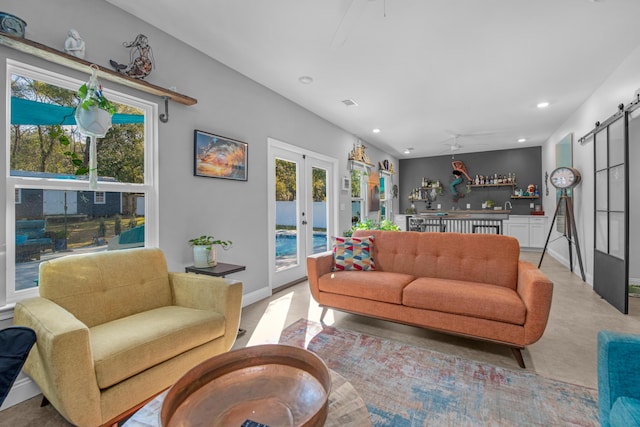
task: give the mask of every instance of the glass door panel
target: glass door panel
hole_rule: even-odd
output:
[[[328,250],[327,226],[329,220],[327,191],[328,179],[328,174],[326,169],[316,167],[312,167],[312,175],[311,190],[313,203],[312,218],[312,236],[310,240],[312,242],[311,253],[316,253],[323,252]]]
[[[275,233],[276,263],[275,267],[276,271],[288,268],[299,263],[300,246],[298,240],[298,217],[299,213],[298,194],[298,180],[299,168],[297,162],[279,158],[275,158],[276,184],[275,192],[276,196],[276,212]]]

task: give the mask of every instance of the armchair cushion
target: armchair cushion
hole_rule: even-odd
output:
[[[119,319],[90,328],[90,340],[99,388],[104,389],[177,355],[222,336],[225,330],[224,316],[213,311],[197,310],[175,306],[167,306]]]
[[[640,426],[640,400],[628,397],[620,397],[615,402],[610,412],[609,421],[609,425],[613,427],[623,427]]]
[[[640,360],[640,335],[621,333],[610,331],[599,331],[598,336],[598,396],[601,426],[605,427],[617,425],[634,426],[640,426],[640,417],[635,418],[635,423],[616,424],[620,421],[631,419],[640,412],[639,408],[635,406],[640,398],[640,384],[639,375],[634,371]]]

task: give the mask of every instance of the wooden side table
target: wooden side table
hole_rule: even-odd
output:
[[[224,277],[228,274],[230,274],[246,270],[246,266],[232,264],[222,263],[218,262],[216,266],[212,267],[199,268],[193,266],[189,266],[185,268],[185,272],[190,273],[203,274],[218,277]]]
[[[243,265],[238,265],[218,262],[216,266],[212,267],[208,267],[202,268],[193,266],[189,266],[185,268],[185,272],[188,273],[202,274],[216,277],[220,277],[224,278],[228,274],[230,274],[246,270],[246,267]],[[246,329],[239,328],[237,336],[238,338],[246,333]]]

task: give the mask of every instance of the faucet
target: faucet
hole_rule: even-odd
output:
[[[507,203],[509,206],[509,210],[512,210],[512,205],[510,201],[506,201],[504,205],[504,209],[507,210]]]

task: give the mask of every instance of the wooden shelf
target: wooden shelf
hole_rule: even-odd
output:
[[[511,199],[537,199],[540,197],[538,196],[535,195],[531,196],[511,196]]]
[[[508,183],[504,184],[482,184],[478,185],[474,184],[468,186],[474,188],[485,187],[504,187],[508,186],[513,187],[517,185],[516,183]]]
[[[0,34],[0,44],[69,68],[90,73],[89,68],[93,63],[77,57],[70,55],[65,52],[56,50],[34,41],[5,34]],[[132,78],[96,64],[98,68],[98,76],[103,79],[107,80],[154,95],[167,98],[184,105],[196,105],[197,99],[152,84],[142,80]]]

